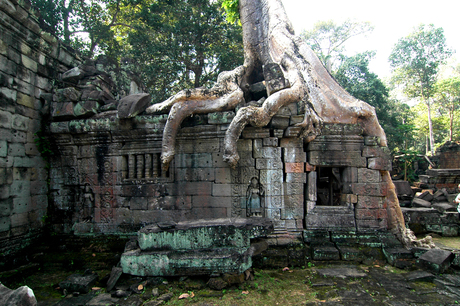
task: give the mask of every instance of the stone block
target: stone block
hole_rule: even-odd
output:
[[[299,172],[287,172],[286,175],[286,182],[289,183],[301,183],[305,184],[307,175],[306,173],[302,171],[303,172],[297,173]]]
[[[356,208],[355,213],[355,218],[361,220],[370,220],[387,219],[387,213],[385,209],[372,209]]]
[[[284,207],[284,197],[281,195],[270,195],[265,197],[265,206],[267,209],[276,210],[278,211],[276,213],[279,219],[280,216],[280,209]]]
[[[148,210],[162,210],[160,211],[173,210],[177,211],[184,210],[190,210],[192,207],[192,196],[182,196],[178,197],[174,196],[163,196],[159,197],[148,197]]]
[[[13,210],[13,198],[8,198],[0,200],[0,216],[3,217],[9,217],[11,214]],[[0,192],[1,190],[3,188],[0,188]]]
[[[363,183],[377,183],[381,182],[381,178],[380,171],[376,170],[369,169],[363,168],[358,168],[357,171],[358,181],[356,182]]]
[[[313,246],[313,260],[323,261],[324,260],[340,260],[340,253],[338,249],[336,247],[332,246],[325,246],[319,245],[317,246]]]
[[[373,219],[361,220],[357,219],[356,222],[356,229],[359,231],[364,231],[378,229],[386,229],[387,227],[387,220],[381,220]]]
[[[58,286],[62,289],[66,289],[69,292],[76,292],[85,293],[83,294],[90,292],[92,287],[94,286],[98,279],[98,275],[96,274],[91,274],[93,273],[85,275],[75,274],[71,275],[65,280],[60,282]]]
[[[47,194],[48,188],[47,182],[42,180],[39,180],[35,181],[31,181],[30,184],[30,194],[33,195],[42,195]]]
[[[187,216],[186,218],[190,220],[203,218],[204,219],[208,219],[227,218],[231,217],[231,209],[230,209],[226,207],[192,207],[191,211],[187,211]]]
[[[11,156],[25,156],[25,149],[24,144],[20,143],[10,143],[8,147],[8,155]]]
[[[361,196],[357,196],[357,203],[356,208],[359,209],[381,209],[385,208],[384,205],[385,202],[383,197],[379,197],[371,196],[359,195]]]
[[[209,168],[213,167],[212,154],[210,153],[200,153],[188,154],[184,154],[180,153],[182,154],[176,154],[175,157],[175,164],[177,168]]]
[[[303,149],[303,139],[299,138],[284,138],[280,139],[280,147],[285,148],[299,148]]]
[[[412,201],[412,206],[415,207],[420,207],[431,208],[431,202],[429,202],[425,200],[418,198],[414,198]]]
[[[305,217],[306,228],[309,229],[349,230],[353,230],[356,228],[355,221],[354,211],[336,207],[324,207],[316,206],[313,210],[308,212]]]
[[[5,157],[0,157],[0,167],[4,167],[9,168],[13,166],[14,161],[14,157],[11,157],[7,156]]]
[[[253,157],[257,159],[261,158],[268,159],[272,159],[281,160],[281,148],[275,147],[259,147],[255,145],[254,144]],[[254,142],[255,144],[258,143],[255,138]]]
[[[31,156],[36,156],[40,155],[40,153],[38,149],[36,144],[34,143],[27,143],[24,145],[25,153],[26,155]]]
[[[38,67],[38,63],[34,60],[27,56],[23,54],[22,53],[21,58],[22,64],[28,69],[34,72],[37,72]]]
[[[130,251],[123,253],[121,259],[121,264],[124,273],[140,276],[167,276],[188,275],[192,276],[197,275],[209,275],[217,273],[242,273],[251,267],[252,261],[250,256],[245,255],[246,249],[230,248],[219,248],[204,252],[200,250],[168,251],[140,252],[140,250]]]
[[[256,169],[261,170],[274,170],[283,169],[283,164],[280,159],[273,159],[257,158],[256,161]]]
[[[430,270],[436,273],[442,273],[447,270],[450,266],[455,256],[452,252],[446,250],[438,249],[431,249],[419,257],[418,262],[421,265],[425,268]]]
[[[32,289],[27,286],[22,286],[14,290],[8,288],[2,284],[0,284],[0,305],[14,305],[29,306],[33,306],[37,305],[37,300]],[[4,2],[3,0],[0,4],[1,6]]]
[[[0,167],[0,185],[4,185],[8,184],[8,185],[12,183],[14,177],[13,174],[13,169],[11,168]]]
[[[217,153],[212,153],[212,157],[213,167],[216,168],[229,168],[228,162],[227,164],[223,159],[222,155],[224,155],[220,152],[215,152]]]
[[[367,162],[366,158],[361,156],[361,151],[330,151],[326,152],[320,151],[309,151],[308,154],[308,160],[311,165],[324,166],[333,166],[337,167],[342,166],[347,167],[354,167],[363,168],[367,166]]]
[[[317,173],[314,171],[307,173],[307,185],[306,196],[306,200],[311,201],[317,201],[317,187],[316,183],[317,179]]]
[[[128,200],[126,201],[125,201],[124,205],[129,205],[129,208],[132,210],[147,210],[148,208],[148,202],[146,197],[131,197],[126,199]]]
[[[274,116],[273,116],[268,126],[274,129],[284,129],[288,127],[290,123],[290,116],[282,115],[276,115]]]
[[[205,207],[214,208],[226,208],[230,209],[232,206],[232,198],[229,196],[215,196],[211,197],[207,196],[192,196],[191,199],[191,207],[196,208],[207,208]]]
[[[237,165],[238,167],[247,168],[251,168],[255,167],[255,160],[252,156],[252,152],[250,151],[240,151],[242,152],[238,152],[240,158]]]
[[[222,154],[219,152],[220,144],[219,139],[192,139],[186,138],[188,139],[181,139],[177,141],[176,148],[176,153],[205,153]]]
[[[30,188],[30,181],[13,181],[12,185],[11,183],[10,194],[16,197],[24,197],[22,198],[29,196]]]
[[[215,173],[215,183],[218,184],[225,184],[230,183],[232,182],[231,169],[229,168],[216,168],[214,169]]]
[[[230,184],[212,184],[212,196],[217,197],[230,197],[232,194],[232,185]]]
[[[0,110],[0,127],[8,129],[11,128],[12,121],[12,117],[13,115],[9,112]]]
[[[178,181],[214,181],[215,179],[215,173],[214,169],[210,168],[176,168],[176,173],[175,177],[176,177]],[[226,169],[224,168],[219,168],[222,169]]]
[[[46,212],[46,210],[48,206],[48,198],[46,194],[44,195],[39,195],[31,196],[31,208],[32,210],[36,210]]]
[[[12,214],[10,217],[11,221],[11,228],[26,226],[29,224],[28,213],[29,212],[25,212],[23,213]]]
[[[182,195],[193,195],[210,196],[212,192],[212,184],[214,183],[208,182],[177,182],[179,183],[171,184],[171,188],[169,188],[168,187],[169,195],[173,196]]]
[[[99,108],[99,104],[95,101],[84,101],[77,103],[74,107],[74,113],[76,117],[81,118],[88,118],[97,114],[97,109]]]
[[[239,139],[237,142],[237,150],[238,152],[247,151],[252,151],[253,149],[253,140],[251,139]],[[259,147],[259,149],[262,145],[262,143],[261,139],[256,140],[258,141],[257,144],[254,145]]]
[[[270,137],[268,138],[264,138],[263,141],[263,146],[268,147],[278,147],[278,145],[279,139],[275,137]]]
[[[246,138],[253,139],[259,138],[261,139],[270,137],[270,130],[267,128],[250,127],[246,127],[243,131],[242,134],[242,138]],[[239,139],[238,143],[240,141]]]
[[[18,65],[12,61],[10,60],[5,56],[0,55],[0,67],[2,67],[2,72],[6,73],[6,74],[14,76],[17,75],[17,70]]]
[[[392,169],[392,163],[390,159],[389,158],[381,157],[375,157],[373,158],[368,158],[368,168],[370,169],[387,171],[391,171]]]
[[[10,193],[11,185],[3,184],[4,185],[0,185],[0,199],[8,199],[10,197]]]
[[[70,120],[75,118],[74,109],[74,104],[71,102],[53,102],[52,105],[52,116],[57,119],[60,120]]]
[[[263,71],[267,93],[269,96],[276,92],[286,88],[290,87],[289,82],[285,78],[280,66],[275,63],[270,63],[263,66]]]
[[[353,194],[342,194],[341,197],[341,202],[349,204],[354,204],[358,203],[358,196]]]
[[[32,109],[35,107],[35,98],[32,96],[24,94],[20,92],[17,92],[16,98],[16,102],[19,104]]]
[[[378,196],[385,196],[387,195],[388,187],[385,183],[353,183],[352,186],[353,193],[357,195]]]
[[[363,147],[362,154],[365,157],[380,157],[385,158],[389,160],[391,160],[391,156],[388,148],[386,147],[372,146],[367,145]],[[372,139],[373,142],[375,140],[375,138],[369,138],[365,137],[365,141],[367,139]]]
[[[16,130],[12,130],[12,135],[11,139],[10,139],[12,143],[26,143],[27,141],[27,133],[23,131]]]
[[[31,209],[31,197],[27,195],[28,196],[18,197],[14,197],[13,200],[13,208],[12,213],[15,214],[21,214],[29,212]]]
[[[118,114],[117,112],[118,118],[122,119],[135,117],[146,109],[150,103],[151,98],[149,94],[145,93],[135,94],[127,96],[123,98],[119,101],[118,110]]]
[[[302,148],[283,148],[283,152],[284,162],[287,163],[300,163],[298,162],[304,163],[306,160],[306,154],[303,150]]]
[[[284,162],[284,167],[285,173],[289,174],[294,173],[304,173],[304,163],[302,162],[294,163],[290,163],[286,162],[285,164]]]
[[[11,221],[9,216],[5,217],[0,217],[0,233],[2,233],[10,231],[11,227]]]

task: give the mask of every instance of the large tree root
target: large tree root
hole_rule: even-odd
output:
[[[161,158],[163,171],[166,171],[175,154],[176,136],[184,119],[191,115],[232,110],[244,99],[243,92],[239,86],[245,69],[241,66],[230,72],[224,72],[219,75],[217,85],[210,89],[202,89],[200,88],[182,91],[172,97],[161,103],[152,105],[147,109],[147,113],[159,113],[169,111],[167,121],[163,133]]]
[[[247,90],[262,72],[264,65],[276,63],[282,71],[288,87],[273,93],[268,89],[269,95],[261,107],[243,107],[237,113],[226,132],[224,143],[224,158],[232,168],[238,164],[237,142],[244,128],[248,124],[255,126],[266,126],[281,107],[291,103],[298,102],[305,106],[305,116],[303,122],[298,125],[304,128],[301,136],[307,142],[313,140],[321,131],[322,122],[333,123],[361,124],[366,135],[379,137],[381,146],[386,146],[386,136],[378,121],[373,107],[351,96],[336,82],[323,66],[317,57],[304,41],[295,36],[284,10],[281,0],[239,0],[240,17],[243,29],[243,40],[245,55],[244,68],[240,67],[231,72],[220,74],[217,85],[211,89],[195,89],[182,91],[164,102],[149,107],[147,113],[161,113],[169,111],[168,119],[164,131],[162,147],[162,156],[163,168],[167,168],[174,155],[176,136],[182,121],[191,114],[206,113],[234,109],[237,104],[249,96]],[[393,184],[387,171],[384,176],[390,191],[387,197],[388,217],[388,228],[397,234],[403,242],[409,239]],[[264,72],[265,81],[268,85],[272,81]]]

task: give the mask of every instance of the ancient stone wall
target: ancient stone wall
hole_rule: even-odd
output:
[[[436,158],[438,162],[438,169],[460,169],[460,144],[455,142],[447,142],[436,150]]]
[[[0,5],[0,253],[7,254],[25,245],[42,230],[47,213],[48,173],[47,164],[42,158],[36,144],[37,138],[35,134],[43,128],[42,116],[46,111],[52,98],[50,91],[59,74],[76,65],[79,61],[74,51],[67,48],[51,35],[41,30],[35,13],[27,0],[1,0]]]
[[[376,137],[363,137],[361,127],[351,125],[325,125],[321,136],[306,146],[299,137],[300,128],[292,126],[282,129],[273,128],[277,116],[267,128],[246,128],[238,142],[238,152],[241,158],[236,168],[232,169],[222,159],[225,129],[234,115],[233,111],[189,118],[179,133],[176,154],[168,172],[162,173],[160,161],[162,133],[167,115],[147,116],[143,115],[128,119],[120,119],[113,115],[105,118],[76,120],[51,123],[54,151],[61,154],[52,159],[50,180],[52,221],[55,232],[83,234],[93,233],[122,234],[134,233],[145,225],[161,222],[236,217],[266,217],[274,222],[274,236],[300,237],[305,230],[325,230],[363,232],[387,228],[386,199],[386,188],[379,171],[392,169],[385,148],[378,147]]]

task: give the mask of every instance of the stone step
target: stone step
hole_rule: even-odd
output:
[[[161,250],[185,250],[215,248],[227,247],[228,248],[248,248],[250,243],[250,239],[268,235],[273,229],[273,224],[266,219],[258,218],[237,218],[233,219],[225,219],[203,220],[188,221],[176,223],[160,223],[153,225],[147,226],[140,230],[138,234],[138,241],[140,249],[144,251]]]
[[[139,249],[123,253],[120,260],[123,273],[139,276],[175,276],[182,275],[186,276],[203,275],[210,275],[222,273],[242,273],[252,266],[252,259],[247,248],[217,248],[209,249],[177,251],[173,250],[165,251],[144,252]]]

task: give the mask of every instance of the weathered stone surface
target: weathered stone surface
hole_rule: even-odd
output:
[[[428,269],[437,273],[443,273],[451,264],[454,258],[454,254],[450,251],[439,249],[431,249],[418,258],[418,263]]]
[[[141,250],[124,252],[121,258],[121,264],[124,273],[141,276],[165,276],[188,275],[209,275],[217,273],[224,273],[233,272],[242,273],[251,267],[252,262],[251,258],[247,253],[247,249],[237,248],[213,248],[215,249],[195,250],[143,252],[139,251]]]
[[[81,118],[87,118],[92,116],[96,114],[99,107],[99,104],[95,101],[83,101],[85,102],[80,102],[75,105],[74,108],[74,113],[76,117]]]
[[[55,101],[58,102],[76,102],[80,101],[80,100],[82,93],[78,90],[73,87],[67,87],[69,88],[59,89],[57,90],[55,96]]]
[[[107,292],[111,291],[114,287],[122,274],[123,273],[122,268],[118,267],[113,267],[108,281],[107,282],[107,286],[106,288]]]
[[[37,305],[37,301],[33,292],[29,287],[25,286],[20,287],[14,290],[10,289],[6,287],[0,283],[0,305],[9,306],[33,306]]]
[[[97,295],[93,298],[87,303],[84,305],[91,306],[98,306],[115,305],[118,303],[119,299],[111,296],[111,294],[107,293],[102,293]]]
[[[145,93],[140,94],[135,94],[127,96],[123,98],[119,101],[118,110],[118,118],[124,119],[131,118],[136,116],[145,110],[148,106],[150,102],[150,95]]]
[[[276,92],[286,88],[290,87],[289,82],[285,78],[280,66],[275,63],[271,63],[263,66],[263,71],[267,93],[269,96]]]
[[[319,275],[320,275],[324,277],[335,277],[344,279],[349,278],[363,278],[368,276],[368,274],[360,269],[356,267],[351,267],[349,268],[343,267],[339,268],[334,268],[316,269]]]
[[[414,198],[412,202],[412,206],[415,207],[421,207],[430,208],[432,203],[419,198]]]
[[[94,285],[98,279],[98,275],[96,274],[81,275],[79,274],[75,274],[71,275],[65,280],[59,283],[59,285],[62,289],[66,289],[69,292],[73,292],[88,293]]]
[[[141,250],[167,249],[182,250],[218,247],[249,247],[249,239],[253,238],[254,232],[264,233],[267,234],[273,229],[272,223],[267,220],[254,218],[256,219],[226,219],[204,220],[181,222],[171,225],[171,228],[163,230],[157,225],[153,225],[145,227],[139,232],[138,242]]]

